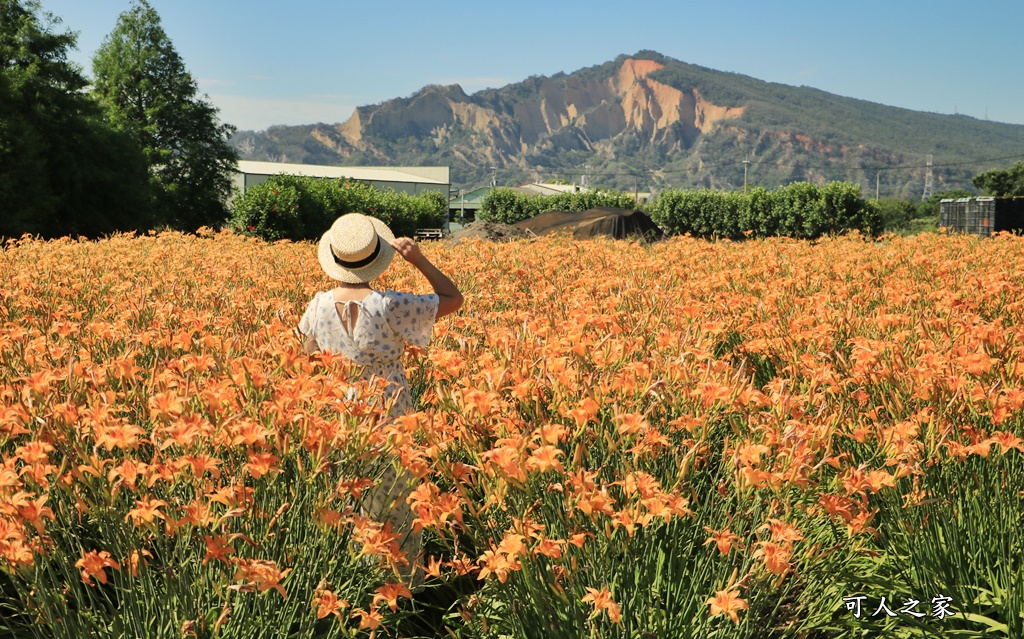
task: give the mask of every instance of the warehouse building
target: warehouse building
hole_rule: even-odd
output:
[[[379,167],[357,166],[330,166],[250,161],[238,161],[238,169],[232,179],[238,193],[244,193],[247,189],[264,182],[272,176],[284,174],[310,177],[339,179],[344,178],[355,179],[368,183],[376,188],[414,195],[430,190],[436,191],[448,198],[450,186],[450,168],[438,166],[430,167]]]

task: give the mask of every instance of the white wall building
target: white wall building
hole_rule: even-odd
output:
[[[381,190],[391,189],[398,192],[416,195],[425,191],[433,190],[443,194],[448,200],[450,185],[450,168],[438,166],[434,167],[377,167],[355,166],[329,166],[250,161],[238,161],[238,170],[233,177],[233,183],[239,193],[264,182],[272,176],[284,174],[323,178],[348,178],[363,181]]]

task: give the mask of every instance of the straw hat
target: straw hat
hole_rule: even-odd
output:
[[[357,213],[350,213],[338,218],[320,240],[318,254],[319,261],[326,274],[333,279],[349,283],[369,282],[384,272],[390,263],[395,252],[390,243],[395,237],[387,225],[379,219]]]

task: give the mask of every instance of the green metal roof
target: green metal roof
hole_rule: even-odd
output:
[[[449,209],[460,209],[464,201],[466,209],[480,209],[483,199],[489,194],[493,187],[487,187],[482,187],[469,191],[465,192],[464,196],[455,196],[449,199]]]

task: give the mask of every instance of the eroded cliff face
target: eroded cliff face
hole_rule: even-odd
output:
[[[531,179],[569,178],[584,172],[610,188],[636,187],[637,174],[649,174],[652,186],[735,188],[744,182],[743,158],[757,158],[755,182],[770,185],[799,181],[863,181],[877,177],[874,167],[909,163],[911,151],[991,147],[1012,155],[1012,147],[1024,143],[1024,126],[977,122],[957,117],[913,112],[800,87],[788,87],[699,67],[647,51],[551,78],[539,77],[468,95],[457,85],[427,87],[410,97],[358,108],[344,124],[331,126],[321,124],[274,127],[265,131],[238,131],[231,139],[245,159],[330,165],[449,165],[459,186],[479,186],[492,178],[496,166],[502,183]],[[944,129],[941,147],[936,147],[932,132]]]
[[[655,144],[673,124],[680,123],[683,131],[690,137],[710,132],[720,120],[742,116],[744,107],[732,108],[715,105],[704,99],[696,89],[685,92],[645,77],[664,66],[654,61],[629,59],[623,64],[617,75],[610,80],[611,88],[622,98],[621,102],[626,128],[632,128],[644,139]]]
[[[335,129],[346,143],[332,145],[342,154],[346,146],[363,151],[373,150],[373,140],[386,140],[412,136],[433,138],[439,146],[449,139],[458,141],[451,151],[468,161],[476,155],[479,161],[520,163],[523,155],[554,147],[595,151],[608,148],[619,136],[628,133],[648,144],[660,144],[676,148],[689,146],[700,135],[710,133],[722,120],[740,117],[745,109],[711,104],[694,89],[683,91],[653,80],[647,76],[664,66],[651,60],[626,59],[616,73],[606,80],[572,77],[564,81],[541,77],[533,99],[516,100],[499,110],[467,95],[458,85],[429,87],[410,99],[390,101],[377,106],[357,108],[350,119]]]

